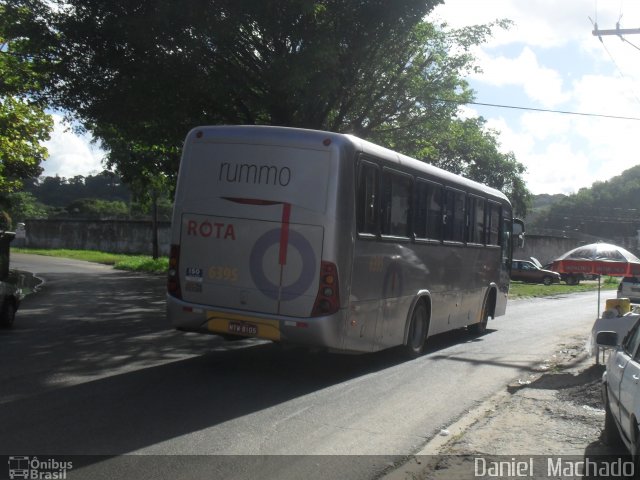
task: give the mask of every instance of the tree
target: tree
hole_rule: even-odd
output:
[[[121,217],[125,217],[129,215],[129,210],[126,204],[121,201],[111,201],[94,198],[82,198],[73,201],[68,205],[66,206],[66,210],[70,215],[75,216],[99,218],[110,217],[108,218]]]
[[[589,188],[583,188],[578,192],[569,196],[561,198],[535,217],[531,223],[531,227],[558,230],[565,232],[575,231],[609,239],[616,237],[636,237],[640,218],[637,207],[640,196],[640,164],[609,180],[596,182]]]
[[[433,143],[435,153],[426,153],[428,161],[444,169],[467,177],[491,186],[501,191],[511,198],[515,212],[524,215],[531,201],[531,195],[526,186],[522,177],[525,172],[525,167],[516,160],[513,153],[500,153],[497,138],[497,132],[485,129],[485,120],[481,118],[451,121],[447,131],[440,132]]]
[[[55,65],[45,91],[47,100],[77,115],[110,152],[108,160],[127,181],[147,171],[162,173],[172,185],[178,169],[180,147],[187,132],[198,124],[270,124],[352,133],[424,159],[450,165],[458,153],[445,158],[444,135],[456,133],[456,127],[483,137],[496,134],[482,130],[480,124],[456,121],[458,104],[470,101],[474,96],[462,76],[475,67],[468,49],[484,41],[496,24],[456,30],[425,21],[425,17],[440,0],[394,0],[392,9],[387,0],[195,0],[186,5],[158,0],[59,0],[54,8],[50,0],[12,0],[16,10],[26,3],[49,13],[16,26],[16,34],[33,41],[33,48],[54,52]],[[527,194],[523,183],[517,181],[523,170],[512,155],[502,157],[487,149],[491,158],[466,173],[497,181],[496,188],[510,188],[509,195]],[[499,180],[480,169],[500,161],[507,163]],[[525,206],[527,198],[515,199],[516,206]],[[464,137],[449,143],[463,146]]]
[[[32,193],[28,192],[15,192],[7,194],[8,208],[8,213],[14,222],[23,222],[27,219],[40,219],[47,218],[49,212],[49,208],[36,200]]]
[[[33,195],[37,201],[50,207],[55,207],[62,209],[74,201],[80,199],[91,198],[108,201],[129,203],[131,199],[131,192],[122,182],[119,176],[106,170],[96,175],[89,175],[85,177],[80,175],[69,178],[56,176],[52,177],[48,176],[25,182],[25,191]]]
[[[47,158],[47,150],[42,146],[42,142],[48,140],[53,124],[51,117],[44,112],[42,105],[30,95],[40,89],[44,75],[40,69],[42,65],[26,53],[25,46],[33,44],[18,36],[13,36],[11,32],[12,28],[5,4],[0,3],[0,202],[6,206],[8,202],[7,195],[21,188],[24,180],[36,177],[43,171],[39,164]],[[10,20],[16,21],[28,16],[24,8],[18,11],[16,17]]]

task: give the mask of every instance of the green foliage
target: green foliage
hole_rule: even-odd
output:
[[[164,196],[158,199],[157,208],[158,220],[163,220],[167,221],[171,219],[173,211],[173,204],[167,196]],[[132,217],[139,217],[151,215],[152,204],[135,202],[132,202],[130,206],[130,213]]]
[[[140,190],[148,189],[136,196],[142,200],[132,201],[135,196],[129,186],[125,185],[120,176],[112,172],[106,170],[96,175],[78,176],[71,178],[58,177],[43,177],[25,182],[25,192],[13,194],[9,199],[12,206],[12,212],[16,212],[20,219],[29,218],[45,218],[49,216],[65,216],[70,215],[97,218],[148,217],[152,212],[152,189],[146,184],[136,178],[137,185]],[[156,188],[158,219],[170,220],[172,212],[172,204],[169,186],[160,184]]]
[[[550,206],[531,221],[531,227],[559,230],[564,231],[574,231],[606,238],[629,236],[636,236],[638,227],[638,208],[640,197],[640,164],[607,181],[593,183],[592,188],[584,188],[575,194],[561,198]]]
[[[528,192],[521,178],[524,169],[511,154],[498,154],[495,132],[485,130],[483,120],[465,121],[457,119],[457,106],[474,98],[463,76],[477,69],[470,48],[485,41],[493,29],[507,27],[507,22],[456,30],[424,20],[439,0],[395,0],[391,9],[389,0],[195,0],[186,4],[156,0],[59,0],[13,0],[13,17],[19,17],[25,5],[36,13],[13,26],[34,54],[45,51],[53,61],[43,97],[59,107],[74,113],[108,150],[108,162],[132,188],[140,201],[151,201],[150,192],[165,191],[175,184],[183,138],[192,127],[203,124],[256,124],[281,125],[351,133],[486,182],[510,195],[518,211],[526,209]]]
[[[168,257],[162,257],[155,259],[145,256],[128,256],[118,260],[114,265],[114,268],[121,270],[138,271],[152,273],[166,273],[168,270]]]
[[[155,260],[148,256],[140,255],[134,255],[116,254],[87,250],[81,250],[59,249],[52,250],[40,249],[18,248],[11,248],[11,252],[33,254],[81,260],[109,265],[113,265],[115,269],[156,273],[166,273],[168,268],[168,257],[162,257]]]
[[[53,120],[30,95],[41,88],[41,82],[45,79],[42,62],[28,55],[25,50],[26,45],[33,46],[29,41],[17,35],[13,35],[13,22],[32,20],[29,8],[15,9],[15,16],[7,13],[8,5],[0,1],[0,203],[7,205],[6,195],[21,188],[24,180],[38,176],[43,171],[39,164],[47,157],[47,150],[40,144],[48,139],[53,127]]]
[[[106,170],[96,175],[82,176],[76,176],[72,178],[58,177],[45,177],[25,183],[25,190],[32,193],[40,203],[56,207],[65,207],[71,202],[80,198],[98,198],[104,200],[128,202],[131,196],[131,192],[128,188],[115,173]]]
[[[47,206],[37,201],[31,192],[14,192],[7,195],[8,206],[8,212],[12,219],[14,224],[17,222],[23,222],[27,219],[40,219],[47,218],[50,210]]]
[[[48,139],[53,125],[51,117],[45,114],[42,109],[33,103],[13,97],[0,98],[0,196],[21,189],[24,179],[36,177],[43,171],[39,164],[47,157],[47,149],[40,144]]]
[[[583,281],[578,285],[572,286],[564,284],[554,284],[547,286],[540,284],[531,284],[520,282],[511,282],[509,290],[509,298],[523,298],[546,297],[556,295],[564,295],[572,293],[598,290],[598,285],[597,281]],[[601,290],[615,290],[620,282],[620,278],[610,277],[604,277],[601,286]]]
[[[80,216],[84,218],[108,218],[127,217],[129,214],[129,208],[123,201],[110,201],[93,198],[84,198],[75,200],[66,207],[66,211],[73,216]]]

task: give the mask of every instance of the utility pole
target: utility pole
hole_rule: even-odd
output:
[[[616,23],[616,29],[610,29],[600,30],[598,27],[597,23],[596,23],[592,32],[593,35],[598,37],[610,35],[616,35],[622,37],[623,35],[627,35],[640,34],[640,28],[626,29],[621,29],[619,23]]]

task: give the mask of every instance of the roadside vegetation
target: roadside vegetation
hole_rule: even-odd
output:
[[[20,248],[11,247],[11,252],[33,254],[75,259],[110,265],[117,269],[153,273],[166,273],[168,268],[168,257],[162,257],[155,260],[150,256],[140,255],[128,255],[85,250],[57,249],[53,250]],[[578,285],[570,286],[563,283],[546,286],[542,284],[529,284],[521,282],[511,282],[509,298],[530,298],[597,290],[598,286],[597,280],[583,281]],[[603,277],[601,284],[601,290],[615,290],[621,279],[613,277]]]
[[[21,248],[15,248],[11,247],[11,252],[32,254],[68,258],[110,265],[117,269],[122,270],[145,272],[150,273],[166,273],[168,268],[168,257],[161,257],[155,261],[151,256],[118,254],[86,250],[56,249],[52,250]]]
[[[560,295],[580,292],[598,290],[598,280],[590,280],[588,281],[583,281],[578,285],[571,286],[563,283],[546,286],[542,284],[529,284],[517,281],[512,281],[510,285],[509,298],[526,298],[543,297],[555,295]],[[616,290],[620,282],[620,278],[606,276],[601,279],[601,290]]]

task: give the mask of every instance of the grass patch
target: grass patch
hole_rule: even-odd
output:
[[[546,286],[542,284],[529,284],[517,281],[512,281],[510,286],[509,295],[510,298],[524,298],[543,297],[589,291],[593,291],[598,289],[598,280],[590,280],[588,281],[583,281],[578,285],[571,286],[563,283]],[[613,277],[603,277],[601,285],[601,290],[613,290],[617,289],[620,279]]]
[[[41,249],[17,248],[12,247],[10,252],[41,255],[74,259],[109,265],[111,265],[115,268],[121,270],[135,271],[153,273],[166,273],[168,268],[168,257],[161,257],[155,260],[150,256],[118,254],[88,250],[54,249],[55,250]]]

